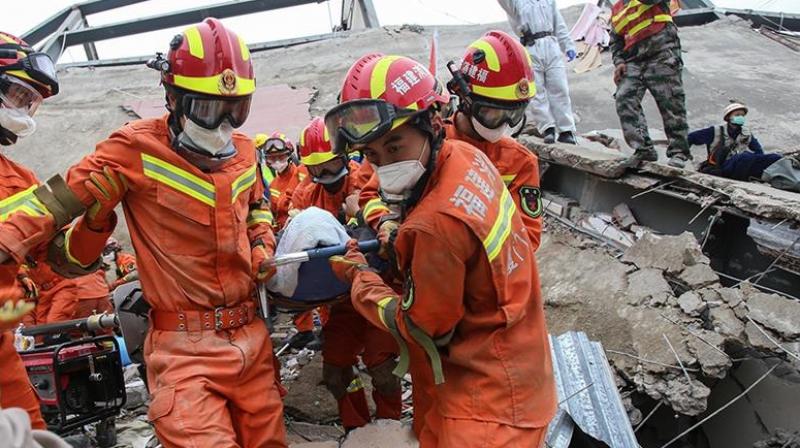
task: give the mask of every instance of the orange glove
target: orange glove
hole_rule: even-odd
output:
[[[400,223],[394,220],[387,220],[380,224],[377,235],[377,238],[380,243],[380,247],[378,254],[382,259],[388,260],[391,249],[391,243],[392,236],[400,226]]]
[[[87,224],[90,229],[96,231],[106,229],[110,223],[114,208],[122,199],[128,188],[127,182],[124,176],[115,172],[110,167],[104,167],[102,175],[94,172],[90,174],[90,179],[84,182],[85,187],[94,198],[97,201],[90,207],[86,213]]]
[[[357,242],[354,238],[346,243],[347,251],[344,256],[334,256],[329,258],[329,262],[335,275],[342,281],[351,285],[355,276],[359,271],[368,270],[372,270],[363,254],[359,251]]]
[[[274,276],[276,272],[276,267],[271,256],[263,245],[259,244],[252,249],[251,253],[252,269],[252,273],[257,282],[266,282]]]
[[[39,289],[35,282],[27,275],[22,273],[17,276],[17,278],[21,285],[24,292],[24,296],[28,298],[34,299],[39,296]]]

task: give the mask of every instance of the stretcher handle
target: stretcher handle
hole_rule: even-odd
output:
[[[336,255],[343,255],[347,252],[347,248],[345,244],[341,245],[312,249],[308,251],[309,260],[321,258],[329,258]],[[380,246],[380,242],[377,240],[370,240],[366,241],[358,242],[358,248],[361,253],[377,252]]]

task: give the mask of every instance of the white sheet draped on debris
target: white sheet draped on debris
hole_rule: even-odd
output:
[[[285,228],[278,244],[275,255],[278,256],[301,251],[320,246],[327,246],[343,244],[348,241],[349,237],[344,228],[332,214],[320,208],[310,207],[293,218]],[[270,291],[280,294],[285,297],[292,297],[297,287],[300,263],[278,266],[276,275],[271,279],[267,286]]]
[[[578,20],[572,28],[570,32],[571,38],[578,43],[579,60],[573,69],[576,73],[583,73],[603,65],[600,57],[601,47],[608,47],[610,40],[609,28],[608,24],[609,16],[607,11],[592,3],[586,3]]]

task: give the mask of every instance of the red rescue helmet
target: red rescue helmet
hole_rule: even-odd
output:
[[[32,117],[42,100],[58,93],[59,85],[54,64],[49,55],[37,52],[21,39],[8,33],[0,32],[0,99],[7,108],[20,109]]]
[[[313,166],[322,164],[337,157],[333,152],[329,135],[321,117],[315,117],[301,132],[298,148],[301,162],[307,166]]]
[[[263,147],[266,155],[289,154],[294,152],[294,146],[291,140],[284,134],[278,131],[274,131],[264,142]]]
[[[494,129],[505,123],[515,127],[524,117],[526,105],[536,92],[531,57],[527,50],[513,37],[503,31],[491,30],[469,45],[464,55],[459,69],[455,69],[453,61],[448,66],[454,78],[448,84],[448,89],[459,96],[461,103],[461,111],[474,117],[484,126]]]
[[[217,19],[208,17],[201,23],[188,28],[173,38],[166,59],[160,54],[148,62],[148,66],[160,71],[162,83],[175,94],[180,103],[177,107],[177,111],[185,115],[198,125],[208,129],[218,128],[227,117],[235,129],[243,125],[249,114],[251,97],[255,90],[256,84],[253,67],[249,50],[244,40]]]
[[[337,153],[346,151],[351,144],[369,142],[404,124],[413,117],[432,108],[439,110],[447,105],[449,97],[435,77],[421,63],[406,57],[373,53],[360,58],[350,69],[345,77],[340,95],[340,104],[329,111],[325,117],[325,124]]]

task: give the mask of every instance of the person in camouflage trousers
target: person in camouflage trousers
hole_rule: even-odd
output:
[[[615,66],[614,79],[617,89],[615,96],[617,112],[626,142],[635,150],[633,161],[656,161],[658,157],[648,131],[648,127],[641,103],[646,90],[653,95],[663,120],[664,128],[669,141],[667,155],[671,166],[682,167],[692,158],[689,151],[685,96],[682,80],[682,67],[681,46],[677,28],[673,22],[669,0],[619,0],[612,9],[612,29],[610,45]]]

